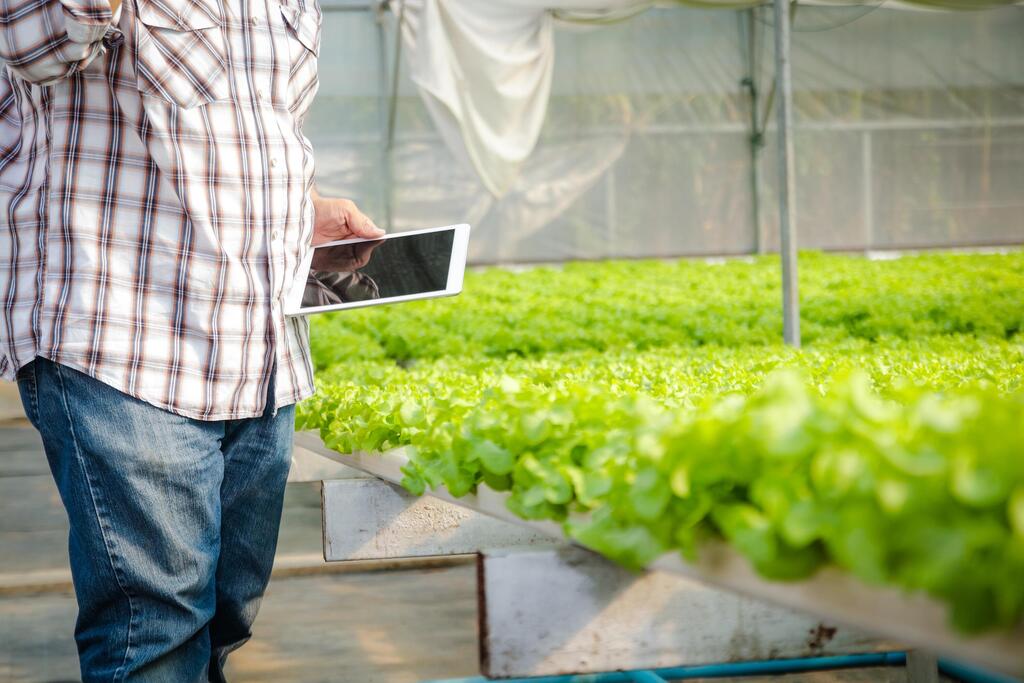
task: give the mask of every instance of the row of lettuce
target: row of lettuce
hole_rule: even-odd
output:
[[[462,297],[316,320],[313,337],[321,391],[300,407],[298,427],[319,430],[327,445],[343,452],[410,447],[404,485],[415,493],[442,486],[460,496],[482,484],[509,493],[509,505],[520,517],[563,521],[567,534],[630,567],[641,567],[667,551],[693,558],[707,538],[724,538],[769,579],[796,580],[832,563],[871,583],[927,592],[949,604],[952,622],[965,632],[1013,626],[1024,616],[1024,451],[1024,252],[993,255],[931,255],[881,262],[822,255],[803,256],[804,325],[811,338],[802,352],[778,344],[777,269],[772,261],[577,264],[515,273],[496,269],[472,275]]]
[[[570,263],[558,268],[539,268],[521,272],[493,269],[467,275],[464,293],[455,300],[441,299],[381,309],[352,310],[340,315],[315,317],[312,343],[319,370],[353,358],[427,359],[454,356],[533,356],[576,350],[648,349],[665,347],[777,345],[782,333],[778,259],[767,257],[712,265],[696,261],[655,262]],[[990,338],[1015,338],[1024,328],[1024,251],[1005,254],[975,255],[936,254],[889,261],[874,261],[817,254],[802,254],[800,264],[803,339],[806,345],[845,340],[919,339],[939,335],[964,334]]]

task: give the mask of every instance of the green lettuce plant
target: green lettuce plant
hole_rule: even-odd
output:
[[[637,262],[568,265],[513,273],[495,269],[471,275],[464,298],[353,312],[314,320],[313,344],[321,390],[299,408],[298,428],[318,430],[328,446],[343,452],[409,447],[404,486],[416,494],[442,486],[458,497],[482,485],[509,493],[508,505],[518,516],[562,522],[567,534],[629,567],[640,568],[667,551],[695,558],[708,538],[726,541],[768,579],[799,580],[830,564],[871,583],[924,592],[948,604],[953,625],[967,632],[1017,625],[1024,616],[1024,388],[1024,253],[990,255],[935,254],[881,262],[814,254],[802,256],[803,320],[809,343],[799,352],[779,344],[777,270],[769,259],[724,264]]]

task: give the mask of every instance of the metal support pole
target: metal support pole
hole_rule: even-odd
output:
[[[784,339],[787,344],[800,348],[799,301],[795,223],[795,176],[792,119],[792,87],[790,67],[790,23],[789,0],[774,0],[776,81],[778,85],[777,108],[777,132],[779,140],[779,204],[782,274]]]
[[[403,38],[402,34],[404,23],[406,4],[402,2],[397,16],[395,42],[391,79],[387,131],[387,150],[393,150],[397,112],[397,102],[399,82],[401,71],[402,48]]]
[[[606,222],[606,245],[602,257],[610,257],[616,253],[618,242],[617,199],[617,178],[614,164],[607,169],[605,176],[605,200]]]
[[[760,8],[750,8],[739,13],[741,44],[746,37],[746,74],[740,83],[748,92],[750,112],[750,128],[749,139],[750,161],[751,213],[752,234],[755,252],[760,254],[767,252],[767,247],[760,207],[761,203],[760,158],[764,142],[763,129],[760,123],[760,96],[758,84],[759,69],[758,56],[760,48],[758,39],[759,23],[755,14]]]
[[[381,132],[384,142],[381,148],[382,190],[385,227],[390,231],[393,226],[394,173],[394,157],[393,153],[396,123],[398,90],[400,71],[402,44],[402,32],[405,9],[405,2],[401,4],[397,12],[394,48],[389,78],[386,23],[388,13],[393,10],[391,0],[379,0],[373,7],[375,12],[378,36],[379,91],[378,104],[381,121]]]
[[[862,191],[862,195],[864,234],[864,252],[872,250],[875,246],[874,204],[873,191],[873,133],[869,130],[863,130],[861,135]]]
[[[392,190],[393,180],[390,115],[391,103],[394,97],[391,85],[388,80],[388,65],[387,36],[385,25],[389,8],[388,2],[380,1],[374,8],[378,40],[378,109],[380,125],[380,133],[385,143],[381,147],[381,171],[382,175],[381,190],[384,214],[383,225],[388,230],[392,230]],[[401,39],[399,31],[395,41],[400,45]],[[391,101],[387,98],[391,92]]]

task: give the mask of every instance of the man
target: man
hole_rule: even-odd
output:
[[[314,391],[305,320],[283,317],[280,302],[310,242],[383,234],[349,201],[319,197],[313,190],[313,153],[301,127],[316,88],[321,14],[314,0],[125,0],[0,0],[0,377],[17,380],[28,417],[41,433],[48,460],[70,520],[69,550],[79,612],[75,633],[84,681],[221,681],[226,655],[246,640],[271,570],[290,455],[294,404]]]

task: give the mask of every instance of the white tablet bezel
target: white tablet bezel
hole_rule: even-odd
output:
[[[470,227],[467,223],[447,226],[384,234],[381,238],[366,239],[360,238],[342,240],[325,243],[308,249],[298,271],[299,275],[293,284],[284,304],[284,313],[291,316],[354,308],[457,295],[462,291]],[[317,248],[362,242],[383,240],[413,235],[444,231],[453,230],[454,235],[448,275],[445,289],[407,295],[305,308],[301,306],[302,297],[314,252]]]

